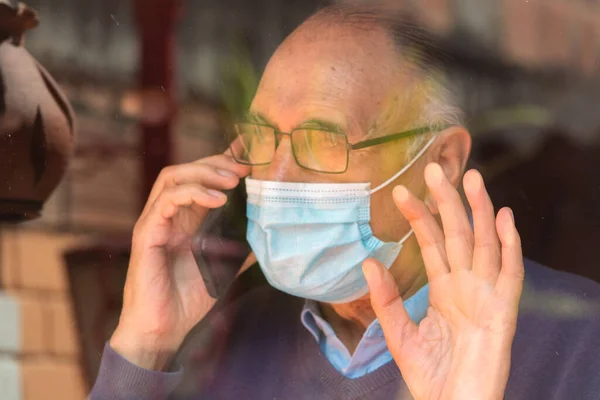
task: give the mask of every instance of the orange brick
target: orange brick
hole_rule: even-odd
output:
[[[12,227],[4,227],[0,229],[0,285],[5,288],[14,288],[19,286],[20,282],[18,271],[18,246],[17,239],[18,231]]]
[[[23,387],[23,400],[45,400],[50,399],[73,400],[81,400],[85,398],[87,394],[82,374],[79,366],[75,361],[65,360],[57,360],[56,359],[27,359],[22,361],[21,368]]]
[[[47,314],[50,318],[50,330],[49,334],[50,340],[50,351],[54,354],[64,356],[76,356],[79,352],[79,344],[77,334],[76,322],[68,298],[60,298],[48,302],[46,309]]]
[[[63,252],[78,243],[82,243],[85,239],[79,236],[68,234],[51,233],[26,230],[21,230],[19,237],[18,245],[19,249],[19,271],[22,287],[30,289],[47,290],[62,292],[66,291],[68,287],[67,278],[67,273],[63,259]]]
[[[19,305],[20,313],[20,353],[28,355],[44,353],[47,349],[47,338],[48,330],[47,321],[44,315],[44,300],[30,295],[30,296],[13,293],[13,296]]]

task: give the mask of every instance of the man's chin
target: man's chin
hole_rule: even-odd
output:
[[[371,306],[369,293],[368,293],[355,300],[344,303],[321,303],[321,309],[324,313],[326,318],[331,314],[327,311],[333,311],[339,317],[345,320],[353,321],[361,325],[365,328],[376,318],[375,314]]]

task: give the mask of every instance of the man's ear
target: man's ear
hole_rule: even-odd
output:
[[[452,126],[441,132],[433,144],[428,162],[436,162],[441,166],[447,178],[455,187],[459,188],[466,166],[471,149],[472,141],[471,136],[467,130],[461,126]],[[428,190],[425,200],[425,203],[434,215],[440,213],[434,200]]]
[[[438,138],[435,142],[435,145],[431,154],[433,159],[430,161],[436,162],[440,165],[449,181],[456,187],[460,184],[467,162],[471,149],[472,142],[470,134],[464,127],[458,126],[453,126],[441,132]]]

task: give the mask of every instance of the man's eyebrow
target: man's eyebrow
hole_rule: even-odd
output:
[[[259,112],[248,112],[246,115],[245,119],[249,122],[268,125],[272,127],[276,127],[276,125],[269,121],[268,118]]]
[[[340,125],[332,122],[321,119],[315,118],[310,119],[306,120],[296,127],[295,129],[309,128],[316,129],[321,129],[329,131],[338,132],[344,132]],[[277,128],[277,125],[273,123],[265,116],[259,112],[248,112],[246,115],[246,120],[253,123],[264,124],[272,127]]]
[[[313,128],[336,132],[342,132],[341,125],[328,121],[320,119],[308,119],[301,124],[295,129],[302,128]]]

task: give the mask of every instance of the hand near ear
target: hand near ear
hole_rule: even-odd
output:
[[[520,240],[510,209],[503,209],[496,215],[480,174],[474,170],[466,173],[463,181],[465,192],[473,212],[474,230],[470,225],[458,192],[445,176],[440,165],[430,163],[425,172],[426,182],[438,206],[443,226],[442,230],[426,206],[403,186],[394,189],[394,200],[413,228],[421,250],[429,281],[429,307],[427,315],[418,326],[411,321],[405,309],[394,279],[384,266],[372,258],[364,262],[363,269],[370,289],[372,305],[384,332],[389,349],[411,393],[417,400],[460,399],[474,399],[483,400],[502,399],[509,374],[511,348],[516,329],[518,306],[523,285],[524,271]]]

